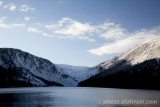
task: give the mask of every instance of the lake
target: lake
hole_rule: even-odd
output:
[[[125,107],[132,106],[138,106],[136,107],[142,106],[146,106],[151,107],[155,106],[160,106],[160,91],[156,90],[152,90],[132,89],[126,89],[106,88],[99,88],[79,87],[36,87],[31,88],[1,88],[0,91],[0,107],[6,106],[19,107],[70,107],[116,107],[127,106]]]

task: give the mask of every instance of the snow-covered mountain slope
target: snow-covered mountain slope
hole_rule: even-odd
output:
[[[30,73],[36,76],[44,79],[51,82],[55,82],[66,85],[72,85],[74,82],[75,81],[71,78],[64,78],[62,77],[60,72],[58,72],[54,64],[49,61],[48,60],[37,57],[30,54],[17,49],[6,48],[2,48],[1,50],[0,48],[0,65],[6,69],[13,68],[21,68],[23,73],[24,74],[28,75],[28,78],[32,78],[33,76],[28,74]],[[32,82],[38,85],[42,84],[43,86],[43,83],[39,83],[39,81],[35,82],[36,81],[29,81]],[[29,73],[25,73],[28,71],[29,71]]]
[[[139,44],[131,48],[127,51],[122,53],[119,55],[115,57],[111,60],[103,62],[100,64],[98,65],[101,66],[107,69],[113,64],[116,62],[117,64],[117,61],[124,60],[129,61],[126,63],[125,61],[124,65],[129,64],[133,65],[143,62],[143,61],[152,59],[156,58],[160,58],[160,38],[156,38],[156,39],[142,43]]]
[[[98,74],[93,76],[90,78],[86,80],[81,82],[78,84],[79,86],[96,87],[102,87],[121,88],[137,88],[160,89],[158,85],[160,81],[160,38],[156,38],[156,39],[139,44],[131,48],[127,51],[122,53],[111,60],[103,62],[98,65],[99,66],[103,67],[105,70]]]
[[[101,72],[101,71],[99,66],[91,67],[86,67],[76,66],[66,65],[60,64],[56,64],[56,67],[59,72],[66,74],[70,76],[76,80],[78,82],[85,80],[89,78],[94,75],[95,75]]]
[[[47,85],[45,81],[49,82],[50,83],[54,82],[57,83],[62,84],[65,86],[76,86],[78,83],[79,82],[88,78],[98,73],[99,73],[99,67],[95,67],[91,68],[87,67],[77,67],[65,65],[56,65],[51,62],[48,60],[41,58],[35,56],[17,49],[7,48],[0,48],[0,66],[7,70],[9,69],[11,70],[20,69],[20,76],[18,72],[18,76],[17,80],[22,81],[24,81],[28,83],[33,83],[31,84],[39,86],[43,86]],[[16,79],[15,77],[14,79]]]

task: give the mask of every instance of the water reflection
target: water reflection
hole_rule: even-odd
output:
[[[102,88],[93,88],[73,87],[46,87],[44,88],[18,88],[0,89],[0,107],[7,107],[5,106],[14,107],[123,107],[121,106],[129,107],[138,106],[136,107],[142,106],[140,107],[145,106],[151,107],[155,106],[156,107],[160,106],[159,102],[160,100],[160,91],[148,90],[140,90],[122,89]],[[107,100],[108,101],[112,101],[114,100],[120,100],[118,101],[125,100],[145,100],[143,101],[150,100],[158,100],[157,104],[149,105],[143,105],[127,104],[121,105],[123,104],[105,104]]]
[[[48,96],[48,94],[43,92],[39,93],[39,92],[37,93],[12,93],[4,94],[0,94],[0,106],[11,106],[18,107],[16,106],[25,107],[38,107],[51,106],[55,106],[54,103],[55,99],[54,96],[50,97],[52,96]]]

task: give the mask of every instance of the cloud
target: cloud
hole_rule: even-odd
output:
[[[24,17],[25,22],[26,21],[29,21],[30,19],[30,17]]]
[[[9,4],[4,6],[3,8],[7,8],[11,11],[15,11],[16,9],[16,5],[15,5],[12,3]]]
[[[8,8],[8,5],[6,5],[2,8]]]
[[[149,29],[150,30],[145,29],[139,30],[131,33],[127,33],[123,32],[122,34],[126,36],[120,39],[116,39],[114,42],[110,43],[107,43],[104,45],[95,49],[88,50],[88,52],[90,52],[92,54],[98,55],[111,54],[116,53],[120,53],[127,50],[128,49],[135,45],[139,43],[141,43],[145,41],[147,41],[160,36],[160,27],[155,27],[157,28]]]
[[[32,32],[40,34],[43,36],[48,37],[54,37],[52,35],[48,33],[38,29],[39,28],[36,28],[31,26],[30,28],[29,26],[27,30],[25,26],[28,26],[24,23],[10,23],[12,24],[5,23],[5,21],[7,18],[7,16],[2,16],[4,17],[0,17],[0,28],[9,29],[13,29],[18,27],[19,28],[23,28],[24,27],[28,32]],[[41,27],[41,23],[34,23],[33,26],[35,25],[39,27]]]
[[[92,32],[94,29],[92,26],[87,23],[82,23],[78,21],[68,18],[62,18],[59,22],[58,20],[58,24],[54,26],[57,27],[61,27],[55,31],[53,32],[58,34],[69,35],[76,36],[83,35],[87,33]],[[53,25],[52,27],[54,27]]]
[[[0,18],[0,28],[8,28],[8,25],[5,24],[4,21],[7,17],[5,16],[1,17]]]
[[[30,32],[41,33],[41,31],[33,27],[29,27],[27,31]]]
[[[12,27],[23,27],[27,25],[23,23],[15,23],[10,25]]]
[[[93,28],[92,30],[92,26],[90,26],[90,25],[86,23],[87,24],[79,23],[81,22],[71,20],[70,23],[70,25],[68,25],[61,29],[55,31],[54,33],[58,34],[69,35],[76,36],[83,35],[87,33],[92,32]]]
[[[46,37],[51,37],[53,36],[40,30],[34,27],[29,27],[27,31],[30,32],[32,32],[40,34]]]
[[[42,32],[42,35],[47,37],[51,37],[53,36],[47,33]]]
[[[3,3],[3,1],[0,1],[0,7]]]
[[[96,25],[94,26],[88,23],[84,23],[74,20],[70,18],[63,18],[56,23],[58,24],[45,25],[45,29],[46,28],[50,30],[52,30],[53,33],[56,34],[60,35],[60,37],[65,38],[78,39],[92,41],[92,42],[96,40],[93,37],[93,35],[101,35],[101,37],[105,37],[104,36],[107,38],[105,35],[107,34],[111,34],[109,35],[113,37],[117,34],[113,32],[116,31],[118,35],[117,36],[118,39],[118,36],[122,36],[122,31],[124,30],[120,28],[120,26],[115,24],[111,22],[105,22],[105,23],[100,25]]]
[[[56,24],[44,25],[40,23],[35,23],[30,27],[26,30],[29,32],[32,32],[40,34],[43,36],[49,37],[53,37],[53,35],[56,35],[56,37],[61,38],[68,39],[72,39],[87,40],[87,41],[100,43],[101,39],[102,39],[107,42],[103,45],[94,49],[92,49],[88,50],[89,53],[97,55],[111,54],[115,53],[119,53],[124,51],[137,44],[154,38],[160,36],[160,27],[158,27],[150,29],[143,29],[132,32],[128,32],[127,29],[123,28],[118,24],[116,24],[112,22],[105,22],[102,24],[97,25],[93,25],[89,23],[84,23],[74,20],[70,18],[62,18],[61,20],[57,21],[57,23]],[[8,27],[3,23],[1,23],[1,26],[6,27]],[[23,18],[27,21],[27,20],[31,18],[28,17]],[[51,33],[46,33],[49,31]],[[46,29],[43,28],[45,27]]]
[[[115,27],[111,28],[107,30],[99,36],[102,37],[106,39],[118,39],[123,38],[124,35],[125,37],[125,29],[123,29],[119,27]]]
[[[12,7],[11,5],[9,9],[12,11],[15,11],[16,7],[15,5],[12,5]]]
[[[38,22],[33,24],[36,26],[42,26],[42,24]]]
[[[18,27],[23,27],[27,25],[23,23],[18,23],[8,24],[3,21],[5,21],[7,17],[5,16],[1,17],[0,18],[0,28],[7,28],[8,29]]]
[[[57,24],[52,24],[44,25],[41,23],[35,23],[30,27],[27,28],[29,29],[25,29],[29,32],[32,32],[40,34],[43,36],[49,37],[53,37],[53,35],[59,38],[69,39],[73,39],[86,40],[91,42],[95,42],[100,43],[99,40],[100,39],[106,40],[106,43],[99,47],[92,49],[88,50],[89,53],[97,55],[111,54],[115,53],[119,53],[124,51],[137,44],[145,41],[150,40],[159,36],[160,36],[160,27],[156,27],[151,29],[143,29],[132,32],[128,32],[127,29],[123,28],[118,24],[116,24],[112,22],[105,22],[102,24],[97,25],[93,25],[87,22],[88,23],[85,23],[71,19],[72,18],[63,18],[56,23]],[[17,23],[9,24],[5,23],[5,21],[7,17],[0,17],[0,28],[6,28],[23,27],[27,25],[24,23]],[[30,20],[30,17],[24,17],[25,22]],[[49,32],[49,33],[46,32],[50,31]],[[9,6],[11,5],[6,5]],[[10,7],[5,7],[8,8]]]
[[[35,11],[35,8],[33,8],[27,5],[23,4],[22,6],[21,4],[20,11],[25,12],[31,11]]]

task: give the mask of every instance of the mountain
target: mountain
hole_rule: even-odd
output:
[[[108,61],[103,62],[98,65],[106,69],[102,72],[84,81],[79,83],[79,86],[83,86],[102,87],[107,87],[126,88],[142,88],[159,89],[158,84],[160,81],[160,56],[160,38],[156,38],[156,39],[142,43],[139,44],[131,48],[127,51],[122,53],[119,55]]]
[[[6,48],[0,48],[0,87],[4,87],[23,86],[76,86],[78,83],[79,82],[89,78],[89,77],[99,73],[99,66],[91,68],[87,67],[77,67],[66,65],[56,65],[51,62],[48,60],[32,55],[26,52],[24,52],[18,49]]]
[[[78,83],[79,82],[80,82],[85,80],[91,77],[92,76],[93,76],[101,72],[102,70],[102,68],[100,66],[88,67],[74,66],[61,64],[57,64],[55,65],[58,71],[64,74],[66,74],[70,76],[76,80],[77,82],[76,86]]]
[[[124,60],[129,61],[124,64],[129,64],[134,65],[142,62],[148,60],[156,58],[160,58],[160,38],[155,38],[157,39],[153,39],[153,40],[142,43],[139,44],[131,48],[127,51],[122,53],[119,55],[115,57],[111,60],[109,61],[105,61],[99,64],[101,66],[107,69],[109,66],[110,68],[112,64],[112,66],[117,63],[118,63],[122,60]]]
[[[131,48],[127,51],[122,53],[119,55],[108,61],[105,61],[93,67],[84,67],[67,65],[59,64],[54,64],[48,60],[32,55],[29,53],[22,51],[18,49],[6,48],[0,48],[0,87],[7,87],[42,86],[81,86],[104,87],[127,88],[142,88],[159,89],[158,85],[160,81],[160,37],[148,42],[141,43]]]

